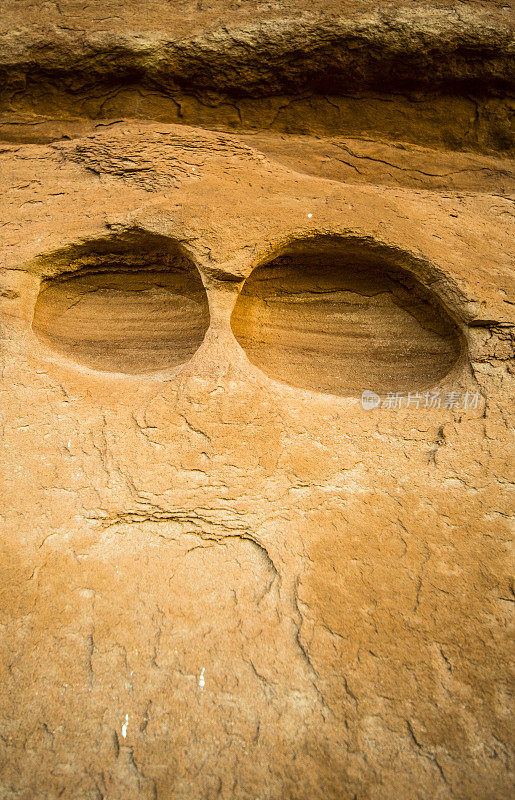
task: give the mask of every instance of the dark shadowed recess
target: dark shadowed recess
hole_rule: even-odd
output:
[[[429,88],[462,92],[497,89],[504,91],[513,86],[513,56],[510,45],[512,38],[509,21],[482,15],[463,21],[451,10],[428,10],[410,15],[404,9],[397,13],[391,10],[381,15],[362,15],[320,16],[316,19],[277,18],[241,26],[222,27],[191,37],[175,37],[172,30],[160,30],[151,36],[136,32],[118,34],[115,27],[101,36],[75,35],[62,30],[58,36],[42,29],[35,38],[33,30],[13,51],[8,36],[4,54],[0,59],[0,69],[13,78],[22,76],[25,81],[45,81],[55,77],[74,92],[103,80],[122,85],[146,82],[165,91],[176,88],[198,91],[222,91],[238,96],[266,95],[310,91],[328,94],[368,89],[380,90]]]
[[[270,262],[255,269],[244,285],[232,316],[232,330],[252,363],[273,379],[303,389],[346,396],[355,396],[367,389],[378,393],[425,390],[439,383],[453,368],[463,351],[459,330],[439,299],[408,272],[396,265],[382,253],[362,246],[322,240],[300,243]]]
[[[146,373],[177,367],[189,360],[201,344],[209,325],[209,316],[207,296],[197,269],[176,245],[162,238],[142,235],[124,241],[104,240],[68,250],[46,259],[47,268],[59,270],[59,274],[42,282],[34,311],[33,330],[41,341],[54,351],[82,365],[96,370],[132,374]]]
[[[450,108],[443,126],[452,130],[444,144],[459,148],[469,127],[481,127],[479,138],[467,132],[465,146],[505,152],[514,143],[509,121],[511,106],[506,94],[513,90],[515,69],[509,20],[469,13],[465,21],[451,9],[428,9],[414,13],[391,9],[380,14],[320,15],[319,19],[275,18],[245,25],[212,29],[192,37],[174,36],[173,29],[161,30],[151,36],[136,31],[117,34],[116,27],[98,36],[59,29],[59,36],[49,29],[14,39],[5,33],[5,46],[0,49],[0,115],[70,116],[98,119],[130,117],[234,129],[275,128],[291,133],[320,132],[321,123],[306,126],[303,118],[312,104],[325,97],[338,115],[323,133],[376,130],[376,123],[364,119],[354,126],[352,100],[368,93],[378,103],[376,95],[402,114],[429,116],[425,126],[443,124],[432,120],[433,112],[416,106],[424,99],[440,108],[442,98],[449,99]],[[287,105],[300,103],[299,116],[277,121],[269,115],[271,98],[278,100],[278,112]],[[384,134],[412,141],[414,120],[408,125],[385,126]],[[453,128],[452,106],[461,106],[467,100],[471,106],[471,115]],[[8,138],[16,135],[16,126],[1,133]]]

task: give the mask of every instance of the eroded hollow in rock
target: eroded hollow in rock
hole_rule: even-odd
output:
[[[410,274],[377,254],[360,247],[306,244],[254,270],[244,285],[235,307],[231,321],[234,334],[252,362],[271,378],[303,389],[346,396],[356,396],[366,389],[383,394],[387,392],[415,392],[434,386],[451,370],[463,351],[457,326],[438,300]]]
[[[145,240],[113,245],[101,243],[70,257],[70,271],[43,282],[35,307],[32,328],[40,340],[55,351],[87,367],[103,371],[138,374],[176,367],[188,361],[201,344],[209,325],[209,314],[207,296],[197,269],[180,251],[172,246]]]

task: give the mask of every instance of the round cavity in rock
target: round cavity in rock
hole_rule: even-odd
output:
[[[282,256],[255,270],[246,281],[236,304],[231,321],[234,333],[252,363],[273,379],[302,389],[345,396],[356,396],[366,389],[382,394],[389,392],[415,392],[436,385],[453,367],[461,351],[458,329],[441,304],[408,273],[373,255],[349,248],[346,252],[331,247],[318,252],[308,248]]]
[[[209,313],[206,293],[196,268],[178,254],[156,253],[141,254],[137,257],[123,252],[110,253],[101,252],[80,258],[80,264],[88,264],[79,271],[46,281],[42,286],[35,306],[33,330],[41,341],[59,353],[87,367],[102,371],[138,374],[177,367],[190,359],[202,342],[209,325]]]

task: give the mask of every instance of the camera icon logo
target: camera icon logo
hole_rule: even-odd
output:
[[[362,391],[361,400],[361,405],[364,410],[371,410],[380,406],[381,402],[381,397],[374,392],[368,390]]]

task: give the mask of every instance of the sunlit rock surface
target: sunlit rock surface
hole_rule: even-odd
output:
[[[0,572],[0,799],[12,800],[511,800],[509,670],[510,560],[512,496],[513,167],[509,120],[512,73],[511,7],[500,2],[371,3],[131,2],[35,4],[3,2],[0,26],[0,254],[1,415]]]

